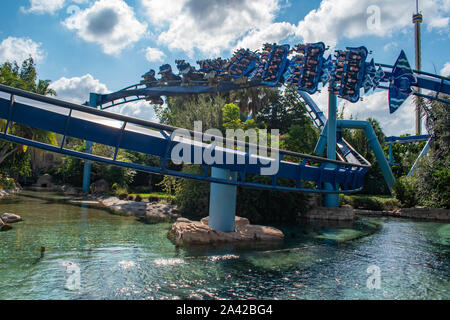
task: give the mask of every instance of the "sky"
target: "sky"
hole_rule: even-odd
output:
[[[31,55],[36,60],[39,79],[50,79],[59,98],[79,103],[86,101],[90,92],[103,93],[112,92],[139,82],[142,75],[151,68],[157,70],[161,64],[170,63],[175,71],[175,59],[184,59],[194,65],[197,60],[218,57],[229,58],[235,49],[242,47],[256,50],[267,42],[295,44],[322,41],[330,46],[329,55],[335,49],[343,49],[347,46],[365,46],[373,52],[369,57],[380,63],[394,64],[401,50],[405,51],[410,63],[414,66],[414,28],[412,16],[416,9],[416,0],[13,0],[2,0],[0,14],[0,62],[25,59]],[[422,26],[422,70],[450,76],[450,0],[421,0],[419,6],[424,18]],[[379,120],[386,135],[414,134],[414,109],[411,98],[393,115],[389,115],[387,91],[375,91],[364,96],[363,101],[355,103],[339,100],[339,108],[345,107],[344,117],[363,120],[370,116]],[[148,120],[156,120],[153,109],[147,102],[143,101],[116,107],[112,111]],[[326,113],[327,90],[323,90],[312,97]]]

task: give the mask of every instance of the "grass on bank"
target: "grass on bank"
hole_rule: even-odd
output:
[[[154,192],[150,193],[131,193],[127,195],[132,197],[135,198],[138,196],[144,201],[154,202],[155,201],[159,202],[160,201],[165,201],[170,203],[174,200],[175,196],[161,192]]]
[[[377,211],[388,210],[394,210],[402,207],[401,202],[397,199],[393,197],[389,196],[373,195],[342,195],[342,193],[339,197],[339,205],[350,205],[354,208],[358,209],[373,210]]]

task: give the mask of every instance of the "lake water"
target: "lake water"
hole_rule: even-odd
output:
[[[64,197],[49,193],[27,191],[20,195],[0,199],[0,213],[11,212],[22,216],[24,221],[13,225],[13,230],[0,233],[0,298],[5,299],[394,299],[450,299],[450,224],[394,219],[366,218],[343,224],[320,223],[286,227],[279,226],[286,234],[286,241],[278,247],[236,247],[230,246],[213,248],[193,247],[188,249],[176,247],[166,236],[171,224],[144,224],[131,217],[113,215],[103,210],[75,205],[62,201]]]

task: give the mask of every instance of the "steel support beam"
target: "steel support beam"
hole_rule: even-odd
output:
[[[92,164],[89,160],[85,160],[84,164],[83,179],[83,183],[82,190],[87,193],[90,189],[90,183]],[[97,108],[97,95],[92,93],[91,92],[89,102],[89,106],[93,108]],[[86,141],[85,150],[86,153],[90,154],[92,153],[92,149],[93,143],[90,141]]]
[[[329,92],[328,116],[327,129],[327,158],[332,160],[336,160],[336,146],[337,138],[336,140],[337,124],[337,96]],[[324,198],[324,203],[325,207],[338,207],[339,203],[339,198],[338,194],[327,194]],[[334,186],[330,183],[324,183],[325,190],[332,190],[337,188]],[[327,167],[334,168],[335,166],[327,163]]]
[[[214,229],[225,232],[233,232],[235,225],[236,197],[237,195],[237,187],[233,185],[227,185],[223,184],[211,183],[210,186],[209,222],[209,226]],[[237,173],[226,169],[216,168],[212,167],[211,170],[211,175],[213,178],[237,180]]]

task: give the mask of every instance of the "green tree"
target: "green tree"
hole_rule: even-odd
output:
[[[368,194],[388,195],[390,192],[386,184],[378,162],[376,159],[375,155],[371,149],[368,141],[363,130],[350,129],[344,129],[342,133],[343,138],[359,153],[373,165],[366,175],[364,187],[361,193]],[[380,144],[384,145],[385,136],[378,121],[372,118],[368,118],[367,121],[370,122],[372,126]],[[385,155],[387,158],[387,149],[385,149]]]
[[[23,62],[20,68],[16,62],[5,62],[0,67],[0,83],[25,90],[44,95],[56,95],[55,91],[49,88],[50,80],[37,80],[36,65],[31,57]],[[57,141],[55,134],[47,131],[12,123],[9,127],[9,132],[14,135],[20,136],[29,139],[38,140],[45,143],[56,145]],[[5,165],[5,160],[14,155],[31,151],[27,148],[21,145],[10,143],[6,141],[0,141],[0,167],[4,171],[9,171]],[[0,129],[5,130],[7,121],[3,120],[0,123]],[[31,171],[24,168],[19,169],[15,169],[24,173],[30,173]],[[31,164],[32,166],[35,157],[31,156]],[[23,165],[30,165],[25,162],[22,162]]]
[[[163,123],[181,127],[192,128],[194,120],[207,121],[202,129],[217,128],[223,131],[227,129],[248,129],[252,128],[259,132],[263,129],[279,129],[283,134],[281,144],[288,149],[303,152],[312,152],[318,136],[317,130],[313,127],[312,122],[307,115],[305,107],[298,99],[295,91],[289,88],[280,92],[276,89],[269,89],[265,88],[260,90],[244,90],[234,93],[219,95],[205,95],[197,97],[186,97],[169,99],[167,108],[159,107],[156,112]],[[257,190],[245,188],[238,188],[237,214],[250,218],[253,223],[260,223],[274,221],[283,222],[295,220],[299,211],[307,209],[306,199],[310,195],[273,191]],[[161,184],[164,190],[175,194],[175,202],[185,215],[193,217],[205,216],[208,212],[209,198],[209,184],[193,180],[165,177]],[[270,177],[247,175],[245,180],[249,182],[270,184]],[[196,165],[183,165],[182,170],[189,173],[204,174],[203,167]],[[279,181],[282,185],[293,186],[294,181]],[[247,121],[249,110],[253,112],[254,116],[252,120]],[[250,107],[252,101],[257,104]]]
[[[426,142],[419,142],[415,143],[411,143],[395,144],[392,147],[393,161],[397,164],[392,167],[393,174],[397,178],[407,175],[424,146]],[[385,144],[384,150],[385,154],[389,154],[389,146]],[[408,134],[404,135],[401,135],[401,137],[408,136],[410,135]]]
[[[305,106],[298,98],[298,94],[293,87],[287,87],[282,90],[277,90],[272,92],[269,96],[269,102],[261,108],[259,112],[256,115],[256,121],[265,125],[269,129],[278,129],[282,135],[288,132],[290,127],[294,125],[298,125],[305,128],[305,130],[314,130],[311,120],[307,114]]]
[[[423,106],[427,111],[427,123],[428,131],[433,139],[428,155],[420,162],[415,174],[415,185],[419,202],[423,205],[437,207],[450,208],[450,104],[438,101],[426,101]],[[447,100],[450,97],[446,96]]]
[[[161,123],[182,128],[193,130],[195,121],[202,121],[202,128],[204,131],[211,128],[222,128],[222,114],[221,110],[226,101],[221,95],[216,95],[202,94],[197,96],[171,97],[168,99],[166,107],[162,106],[156,106],[155,109],[157,115]]]

